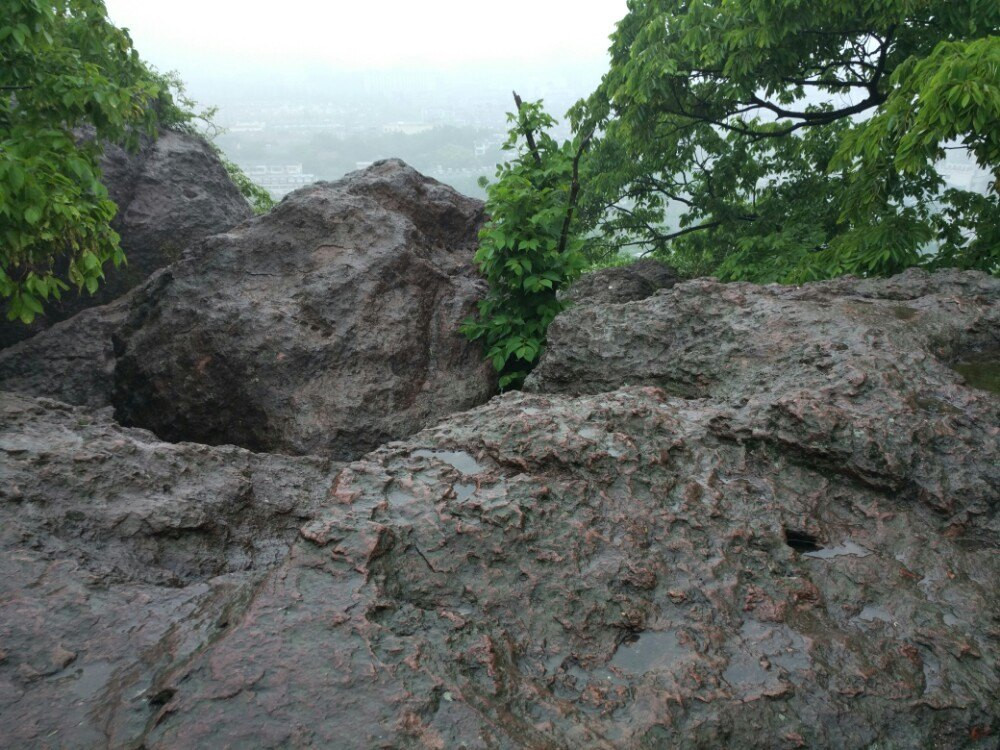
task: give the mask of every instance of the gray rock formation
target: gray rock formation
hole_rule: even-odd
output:
[[[923,377],[958,384],[962,378],[947,366],[968,359],[987,357],[1000,348],[1000,311],[996,308],[1000,280],[975,272],[946,271],[931,275],[915,269],[887,280],[844,279],[801,286],[726,284],[702,278],[661,291],[637,305],[602,304],[577,306],[558,316],[549,329],[547,350],[526,384],[529,390],[580,394],[611,390],[622,385],[652,384],[682,397],[739,401],[762,394],[777,395],[842,387],[844,379],[860,381],[851,389],[878,396],[921,390]],[[892,378],[902,377],[902,368],[910,368],[922,378],[898,384]]]
[[[336,466],[323,459],[257,455],[238,448],[164,444],[146,431],[124,429],[94,412],[42,399],[0,393],[0,735],[8,748],[72,747],[76,748],[133,747],[170,691],[159,683],[167,672],[212,642],[253,594],[266,572],[284,559],[298,528],[323,504]]]
[[[486,289],[471,264],[483,213],[482,204],[414,171],[399,160],[387,160],[333,183],[318,183],[287,196],[271,213],[211,238],[136,292],[126,324],[117,334],[114,403],[122,423],[149,428],[165,439],[237,444],[254,450],[356,457],[386,441],[406,436],[452,412],[484,402],[494,391],[494,376],[478,345],[471,345],[457,330]]]
[[[0,634],[0,733],[18,745],[118,747],[573,748],[994,747],[1000,728],[995,699],[1000,692],[1000,397],[986,388],[996,367],[1000,282],[975,273],[910,274],[886,281],[843,280],[794,289],[695,281],[631,304],[578,306],[560,317],[535,385],[567,393],[509,394],[371,453],[337,473],[319,460],[256,455],[234,448],[161,444],[143,431],[121,429],[86,411],[10,395],[0,402]],[[627,386],[626,355],[648,384]],[[555,375],[559,361],[582,379],[579,386]],[[592,371],[581,361],[611,351]],[[285,546],[295,524],[303,523],[290,551]]]
[[[131,154],[116,146],[108,145],[101,163],[103,181],[119,210],[111,225],[119,233],[128,263],[120,268],[107,267],[105,281],[94,295],[72,291],[65,294],[62,301],[48,303],[46,313],[29,326],[16,322],[0,321],[0,349],[32,336],[56,322],[67,319],[84,309],[108,303],[144,281],[154,271],[176,260],[184,249],[206,236],[225,231],[252,215],[249,205],[232,182],[216,154],[201,137],[163,130],[157,140],[143,144],[138,152]]]
[[[607,268],[585,274],[560,294],[560,299],[575,304],[621,303],[645,299],[661,289],[670,288],[681,280],[675,269],[657,260],[647,258],[623,267]]]

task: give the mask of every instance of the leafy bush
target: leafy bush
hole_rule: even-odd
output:
[[[266,213],[274,207],[275,201],[267,190],[253,182],[249,176],[236,164],[229,159],[213,142],[212,145],[220,159],[230,178],[250,205],[255,215],[261,215]]]
[[[153,105],[169,95],[138,57],[126,32],[109,24],[103,3],[96,0],[6,0],[0,34],[0,197],[0,298],[7,299],[7,318],[30,322],[51,296],[57,298],[72,285],[93,292],[103,277],[105,263],[120,264],[124,259],[117,234],[108,225],[116,210],[99,178],[100,141],[107,140],[135,145],[142,134],[154,135],[158,119]],[[74,131],[88,126],[95,137],[81,140]]]
[[[199,119],[212,131],[212,109],[196,113],[176,74],[160,74],[141,61],[127,32],[109,23],[103,1],[87,0],[6,0],[0,30],[0,289],[0,298],[7,301],[7,319],[29,323],[44,310],[44,303],[72,288],[95,292],[109,263],[117,267],[126,259],[110,222],[117,210],[101,181],[99,164],[103,142],[115,142],[134,150],[143,136],[155,137],[160,126],[193,133]],[[235,181],[258,212],[271,206],[271,197],[252,183],[233,165],[223,160]]]
[[[513,159],[499,166],[495,182],[487,186],[486,212],[490,218],[480,233],[480,246],[474,258],[491,288],[479,305],[478,317],[466,320],[461,330],[472,340],[483,339],[487,356],[500,375],[501,389],[518,387],[539,358],[549,323],[562,308],[555,292],[578,275],[586,263],[580,251],[581,241],[573,232],[573,213],[579,191],[578,167],[589,138],[558,144],[546,131],[556,123],[542,108],[541,102],[522,102],[515,95],[518,111],[507,116],[512,126],[503,150],[515,152]]]

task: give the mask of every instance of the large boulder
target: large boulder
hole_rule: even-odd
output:
[[[901,481],[892,462],[875,476],[863,456],[821,461],[807,458],[818,436],[809,425],[754,437],[732,428],[734,411],[707,401],[690,401],[647,386],[582,397],[510,394],[352,464],[339,475],[324,511],[304,526],[292,552],[219,638],[164,679],[168,698],[142,738],[143,747],[527,748],[994,747],[1000,672],[997,401],[991,396],[942,384],[957,413],[925,412],[929,438],[921,457],[936,468],[966,462],[956,485],[927,495]],[[887,455],[894,449],[881,430],[859,419],[856,439]]]
[[[269,214],[209,239],[136,292],[127,322],[117,334],[114,403],[122,423],[149,428],[165,439],[237,444],[254,450],[356,457],[388,440],[406,436],[452,412],[480,404],[493,394],[495,379],[478,345],[470,344],[457,330],[486,290],[472,263],[484,205],[420,174],[399,160],[386,160],[332,183],[318,183],[289,195]]]
[[[324,459],[258,455],[237,448],[165,444],[146,431],[122,429],[105,416],[49,400],[0,392],[0,736],[4,747],[136,748],[136,741],[169,693],[158,683],[166,671],[211,643],[252,596],[267,572],[283,561],[299,527],[323,504],[337,466]]]
[[[559,315],[549,327],[546,352],[526,383],[527,390],[581,394],[611,390],[622,385],[655,385],[679,396],[740,402],[760,394],[785,395],[803,393],[826,399],[833,385],[844,388],[844,381],[858,381],[849,389],[878,398],[926,390],[921,381],[926,376],[960,383],[960,375],[948,367],[996,357],[1000,346],[1000,280],[977,272],[946,271],[933,274],[914,269],[889,279],[863,280],[847,278],[801,286],[759,285],[700,279],[672,286],[636,304],[593,304],[576,306]],[[902,367],[911,367],[918,380],[898,383]]]
[[[0,397],[0,732],[13,746],[444,748],[597,748],[996,747],[1000,674],[1000,399],[991,389],[1000,325],[1000,281],[976,273],[911,273],[885,281],[844,280],[794,289],[692,282],[626,305],[581,305],[562,315],[548,357],[559,357],[562,337],[640,349],[661,384],[623,385],[624,371],[609,356],[605,381],[588,374],[577,393],[547,365],[534,386],[559,387],[564,393],[508,394],[371,453],[337,472],[319,459],[256,455],[236,448],[160,444],[147,432],[122,429],[83,409],[17,396]],[[708,365],[702,380],[686,373]]]
[[[204,139],[198,136],[162,130],[157,140],[145,140],[137,152],[130,153],[115,145],[107,145],[101,162],[102,180],[118,209],[111,226],[119,233],[128,264],[116,269],[109,266],[106,270],[106,279],[94,295],[72,291],[65,294],[63,300],[46,303],[46,314],[27,327],[18,321],[0,323],[0,349],[29,337],[59,321],[69,318],[84,309],[108,303],[144,281],[154,271],[176,260],[183,250],[203,237],[225,231],[253,215],[250,207],[231,180],[216,153]]]

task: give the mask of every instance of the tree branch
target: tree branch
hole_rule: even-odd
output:
[[[542,165],[542,160],[535,141],[533,132],[527,127],[522,118],[521,114],[523,102],[515,90],[513,96],[517,108],[522,131],[525,136],[530,151],[533,155],[537,164]]]
[[[605,208],[616,210],[625,214],[633,219],[637,223],[642,225],[650,235],[654,236],[654,241],[668,241],[670,237],[659,232],[650,224],[637,216],[633,211],[617,205],[616,203],[608,203]],[[626,243],[619,246],[623,247],[633,244],[642,244],[649,241]]]
[[[866,88],[871,84],[866,81],[842,81],[838,79],[833,79],[829,80],[800,78],[783,77],[781,80],[786,83],[803,86],[808,86],[838,88],[848,88],[853,87]]]
[[[701,100],[690,87],[688,78],[682,85],[687,97],[693,98],[696,102],[684,101],[677,87],[673,91],[675,106],[667,110],[671,114],[702,122],[757,139],[783,137],[805,127],[829,124],[876,107],[885,102],[887,95],[879,89],[885,74],[888,53],[897,27],[890,24],[882,38],[871,34],[864,41],[852,40],[847,44],[853,52],[852,59],[843,59],[820,66],[804,67],[799,77],[782,77],[783,81],[792,85],[866,89],[869,95],[859,103],[829,111],[803,111],[791,110],[752,94],[747,101],[736,102],[733,110],[713,116],[708,113],[710,104]],[[766,109],[781,118],[799,121],[779,129],[769,130],[756,129],[734,122],[733,118],[757,109]],[[834,79],[825,80],[821,77],[838,68],[846,69],[848,77],[858,76],[858,81]],[[722,75],[721,71],[693,68],[688,73],[712,77]],[[877,42],[877,49],[868,49],[868,42]],[[871,72],[869,77],[862,76],[858,69]],[[818,79],[810,78],[811,75],[820,75]]]
[[[657,234],[654,241],[659,242],[667,242],[685,235],[699,231],[717,227],[723,224],[722,220],[717,220],[685,228],[666,235]],[[617,243],[615,247],[626,247],[636,245],[650,244],[650,240],[636,240],[631,242]]]
[[[572,180],[568,205],[561,230],[557,253],[562,254],[565,250],[568,241],[569,231],[578,198],[579,190],[579,163],[583,153],[589,144],[593,136],[592,130],[581,143],[574,157],[572,167]]]
[[[810,125],[823,124],[828,124],[835,121],[864,111],[872,107],[877,106],[885,101],[885,95],[871,91],[872,82],[864,86],[870,90],[870,96],[857,104],[837,110],[813,112],[788,110],[760,98],[755,95],[750,97],[750,103],[756,104],[758,108],[764,108],[782,117],[801,120]]]

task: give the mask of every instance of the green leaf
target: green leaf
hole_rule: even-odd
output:
[[[23,215],[25,220],[28,224],[37,224],[42,215],[42,211],[41,207],[32,205],[26,208]]]

